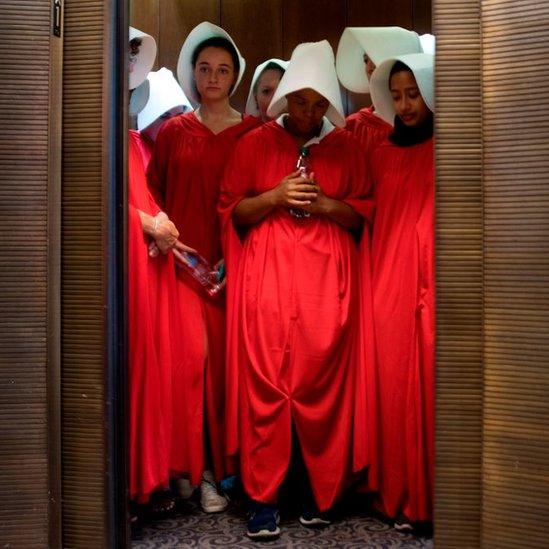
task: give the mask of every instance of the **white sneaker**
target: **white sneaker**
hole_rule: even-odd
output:
[[[213,475],[212,471],[205,471],[203,474],[200,489],[201,495],[200,500],[203,511],[207,513],[215,513],[224,511],[228,505],[228,501],[226,497],[218,492],[216,484]]]
[[[194,487],[191,484],[189,480],[185,478],[181,478],[176,480],[176,484],[178,493],[181,499],[185,500],[190,499],[194,491]]]
[[[412,524],[401,512],[396,518],[393,525],[394,529],[400,532],[407,533],[411,533],[415,530]]]

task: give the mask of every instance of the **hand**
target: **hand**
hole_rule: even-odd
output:
[[[225,264],[224,259],[220,259],[216,264],[215,263],[214,270],[218,272],[223,268],[224,271],[225,267]],[[220,282],[220,289],[223,289],[226,285],[227,278],[226,274],[226,272]]]
[[[160,251],[158,247],[155,242],[156,241],[152,241],[149,243],[148,252],[149,256],[155,258],[153,257],[157,257],[159,255]]]
[[[304,208],[310,205],[317,200],[318,188],[314,183],[312,174],[307,178],[303,178],[298,171],[294,171],[282,179],[275,189],[271,191],[271,200],[275,206],[281,206],[289,208]]]
[[[179,236],[179,232],[173,223],[164,212],[159,212],[155,218],[155,227],[153,230],[151,235],[159,251],[165,254],[174,247]]]
[[[315,187],[317,194],[317,199],[309,205],[301,207],[306,211],[314,215],[326,215],[329,213],[330,207],[332,200],[324,194],[321,188],[315,182]],[[310,173],[310,177],[314,182],[314,173]]]
[[[177,240],[173,248],[172,247],[172,252],[175,258],[179,261],[183,263],[188,264],[186,259],[184,253],[195,254],[195,255],[199,253],[196,250],[188,246]]]

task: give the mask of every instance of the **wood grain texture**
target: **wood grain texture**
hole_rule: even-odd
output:
[[[549,372],[547,368],[549,360],[549,190],[547,183],[549,176],[549,97],[542,91],[549,88],[549,57],[546,46],[549,39],[549,7],[546,2],[527,0],[520,2],[485,0],[482,4],[483,76],[484,193],[485,211],[485,336],[484,359],[485,367],[483,453],[483,546],[493,548],[542,547],[548,544],[544,525],[549,499]]]
[[[129,4],[130,8],[130,25],[150,35],[156,40],[157,44],[158,52],[160,52],[160,41],[161,37],[160,28],[160,10],[159,5],[162,0],[130,0]],[[159,65],[159,56],[157,55],[153,69],[158,71]]]
[[[348,26],[391,26],[395,25],[414,30],[413,4],[413,0],[396,0],[389,2],[381,2],[377,0],[347,0],[348,8]],[[419,3],[415,0],[418,5],[418,11],[422,9],[430,11],[430,2]]]
[[[0,266],[0,305],[2,312],[0,323],[0,538],[2,546],[25,549],[48,547],[49,540],[49,517],[56,515],[55,502],[50,508],[48,493],[52,471],[49,467],[48,388],[48,300],[50,287],[48,283],[48,187],[55,184],[54,165],[49,161],[50,130],[55,113],[50,117],[50,107],[53,45],[50,36],[51,15],[50,2],[43,0],[8,0],[0,3],[0,74],[3,84],[0,94],[0,122],[2,129],[0,141],[0,243],[3,251]]]
[[[203,0],[196,2],[189,0],[159,0],[159,15],[160,27],[158,63],[160,67],[168,67],[176,76],[177,63],[182,45],[189,32],[197,25],[203,21],[208,21],[220,25],[220,0]]]
[[[244,111],[245,105],[253,74],[257,65],[266,60],[274,57],[284,59],[284,49],[282,16],[283,0],[273,0],[266,2],[255,0],[222,0],[221,5],[221,25],[235,40],[239,49],[246,60],[246,71],[238,89],[231,99],[231,103],[237,110]],[[262,47],[257,47],[260,42]]]
[[[449,0],[434,0],[433,5],[434,32],[437,37],[436,88],[436,152],[437,278],[437,365],[435,539],[435,547],[462,549],[479,547],[481,532],[481,468],[483,379],[482,375],[483,285],[483,217],[482,194],[481,83],[480,2],[468,0],[458,4]]]
[[[65,38],[63,82],[63,177],[62,200],[62,318],[62,385],[61,390],[63,413],[63,548],[106,547],[107,533],[106,477],[105,392],[106,375],[104,285],[104,245],[103,184],[105,180],[106,141],[105,92],[105,41],[108,34],[104,26],[108,3],[104,0],[90,0],[83,4],[74,0],[66,0],[65,5]]]

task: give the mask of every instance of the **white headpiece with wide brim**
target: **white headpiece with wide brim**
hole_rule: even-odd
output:
[[[435,55],[436,47],[436,39],[434,35],[430,34],[424,34],[420,36],[420,41],[423,53],[427,53],[430,54]]]
[[[245,70],[246,63],[232,38],[224,29],[209,22],[202,22],[191,31],[184,42],[180,52],[177,68],[177,77],[185,94],[189,99],[195,108],[200,104],[200,98],[195,87],[192,60],[193,54],[195,50],[201,43],[210,38],[217,37],[221,37],[230,41],[234,47],[238,56],[240,67],[238,76],[230,95],[234,94],[241,80]]]
[[[377,66],[387,59],[404,54],[418,53],[422,51],[418,33],[394,26],[396,27],[347,27],[341,36],[337,52],[336,64],[338,77],[344,87],[355,93],[368,93],[370,88],[363,58],[364,54]]]
[[[136,88],[142,84],[153,67],[156,56],[157,48],[156,43],[153,37],[133,27],[129,27],[129,41],[137,38],[141,40],[141,44],[135,65],[134,66],[132,72],[129,73],[129,89],[132,90]]]
[[[253,116],[259,117],[260,115],[256,100],[254,96],[254,87],[258,79],[261,75],[266,66],[272,63],[277,65],[284,71],[286,70],[289,64],[289,61],[274,58],[265,61],[256,67],[251,83],[249,93],[247,99],[245,110],[246,114],[249,114]]]
[[[434,89],[434,55],[423,53],[416,54],[402,55],[385,61],[377,67],[371,77],[370,88],[371,97],[377,114],[388,123],[393,124],[396,113],[391,93],[389,87],[389,79],[391,70],[396,62],[400,61],[410,68],[414,76],[423,99],[428,108],[434,113],[435,112]]]
[[[326,116],[335,126],[342,127],[346,126],[339,85],[335,69],[333,51],[327,39],[319,42],[305,43],[298,45],[293,51],[288,68],[282,78],[268,108],[267,113],[269,117],[275,118],[287,109],[286,95],[304,89],[312,89],[328,100],[330,104]]]
[[[185,110],[192,110],[192,106],[170,70],[166,68],[159,69],[161,70],[150,72],[147,78],[150,89],[148,100],[144,109],[139,112],[138,117],[137,124],[139,131],[147,127],[165,113],[176,107],[180,106],[185,107]],[[139,88],[134,93],[138,92]]]

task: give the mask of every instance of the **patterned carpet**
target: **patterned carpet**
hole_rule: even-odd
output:
[[[389,525],[371,516],[362,516],[354,509],[350,508],[343,512],[341,518],[327,528],[320,530],[307,529],[299,524],[295,515],[282,517],[280,526],[282,531],[280,538],[274,541],[254,542],[250,541],[245,534],[246,518],[244,510],[239,506],[232,506],[228,512],[212,515],[204,514],[195,501],[180,503],[173,517],[144,524],[141,532],[134,536],[132,549],[184,548],[189,547],[214,548],[224,547],[239,548],[266,547],[270,549],[291,548],[346,548],[350,549],[367,548],[389,549],[396,548],[433,548],[432,540],[427,537],[418,537],[397,532]]]

